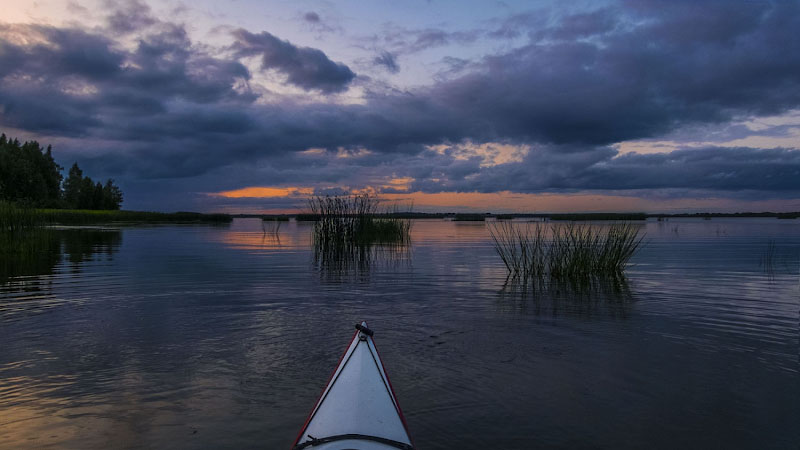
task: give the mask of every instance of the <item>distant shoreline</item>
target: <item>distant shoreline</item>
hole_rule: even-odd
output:
[[[800,218],[800,212],[786,212],[782,213],[768,212],[709,213],[711,212],[694,213],[653,214],[647,213],[536,213],[509,213],[497,214],[487,213],[483,214],[469,213],[436,213],[394,212],[375,215],[396,218],[421,219],[448,219],[470,221],[468,220],[479,221],[488,218],[499,220],[508,220],[516,218],[536,218],[554,220],[640,220],[646,220],[650,218],[746,218],[769,217],[784,219],[795,219]],[[293,214],[232,214],[232,218],[260,218],[264,220],[286,220],[293,218],[300,220],[315,220],[314,214],[297,213]]]
[[[0,229],[21,229],[40,226],[57,225],[147,224],[228,224],[235,218],[255,218],[267,221],[286,221],[293,219],[300,221],[317,221],[316,215],[306,213],[284,214],[241,214],[178,212],[159,212],[115,210],[32,209],[15,207],[6,203],[4,208],[0,208]],[[377,217],[410,219],[444,219],[467,222],[481,222],[487,220],[535,219],[557,221],[643,221],[650,219],[667,220],[671,218],[695,218],[709,220],[715,218],[764,218],[795,219],[800,218],[800,212],[777,213],[773,212],[705,213],[650,214],[644,213],[526,213],[504,214],[393,212],[376,214]]]
[[[59,225],[75,226],[86,225],[123,224],[224,224],[232,222],[233,216],[226,214],[207,214],[192,212],[177,212],[171,213],[119,210],[88,210],[27,208],[4,202],[0,202],[0,231],[11,231]]]

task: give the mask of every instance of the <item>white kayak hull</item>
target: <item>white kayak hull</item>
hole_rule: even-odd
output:
[[[295,442],[294,449],[329,450],[359,449],[364,450],[408,450],[413,448],[404,418],[372,337],[372,333],[363,322],[351,341]]]

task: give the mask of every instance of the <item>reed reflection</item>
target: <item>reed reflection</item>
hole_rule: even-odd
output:
[[[333,282],[354,281],[367,281],[375,270],[385,270],[411,266],[411,249],[410,242],[402,244],[367,244],[344,246],[325,246],[315,243],[313,251],[313,265],[320,274],[323,280]]]
[[[377,264],[394,265],[409,260],[411,221],[391,214],[377,215],[380,200],[374,196],[367,193],[353,196],[314,197],[309,201],[314,221],[312,232],[312,243],[314,255],[314,265],[318,268],[324,279],[338,282],[347,278],[367,279]]]
[[[4,287],[14,286],[24,289],[39,289],[41,283],[47,283],[47,278],[27,279],[56,273],[59,264],[68,264],[67,269],[73,273],[80,272],[83,264],[103,258],[110,259],[122,243],[122,234],[121,230],[93,229],[61,229],[38,228],[20,231],[0,233],[0,284]]]
[[[561,314],[575,315],[587,317],[598,315],[624,319],[629,317],[634,300],[634,293],[630,286],[628,278],[623,275],[614,275],[610,276],[598,276],[565,278],[545,277],[517,277],[509,276],[498,293],[499,305],[503,309],[511,309],[521,312],[528,312],[538,315],[549,314],[555,316]]]

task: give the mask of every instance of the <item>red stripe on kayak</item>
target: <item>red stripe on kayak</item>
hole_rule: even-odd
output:
[[[317,401],[308,416],[299,434],[293,444],[292,448],[297,445],[304,434],[311,420],[332,380],[348,351],[353,341],[357,336],[359,332],[357,329],[345,350],[340,357],[333,371],[330,375],[321,392],[318,397]],[[405,427],[405,422],[401,415],[401,419]]]
[[[374,338],[372,340],[373,346],[374,346],[379,360],[383,369],[383,373],[385,377],[394,400],[395,405],[399,416],[408,437],[411,442],[412,447],[417,448],[411,435],[405,418],[402,410],[400,406],[398,398],[392,386],[389,376],[388,372],[385,367],[381,358],[376,344]]]

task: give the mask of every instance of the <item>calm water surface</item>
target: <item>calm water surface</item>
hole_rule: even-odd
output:
[[[635,258],[626,283],[583,288],[571,286],[504,287],[505,271],[483,223],[416,221],[410,249],[376,249],[353,261],[315,261],[309,240],[309,224],[291,222],[266,235],[259,220],[238,219],[229,227],[174,226],[61,230],[42,237],[35,258],[0,263],[0,448],[241,448],[288,449],[359,320],[369,320],[419,449],[634,448],[798,448],[800,415],[798,372],[800,224],[795,220],[755,219],[675,220],[645,223],[646,245]]]

